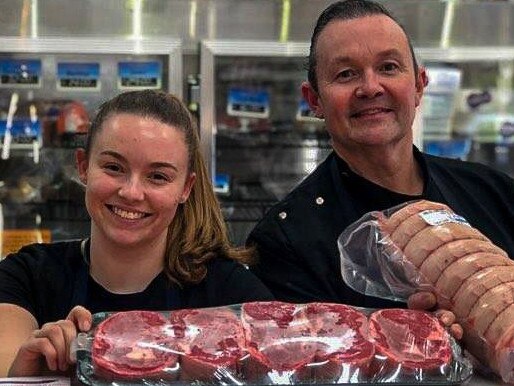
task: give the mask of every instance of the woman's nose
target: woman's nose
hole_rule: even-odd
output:
[[[140,201],[144,199],[144,187],[140,180],[136,177],[132,177],[127,179],[123,185],[119,188],[118,193],[120,197],[129,201]]]
[[[373,71],[363,73],[360,83],[355,91],[355,95],[359,98],[373,98],[381,95],[385,92],[379,78],[379,76]]]

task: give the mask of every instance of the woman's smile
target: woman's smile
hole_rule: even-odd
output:
[[[139,219],[150,216],[152,214],[134,210],[128,210],[112,205],[106,205],[107,208],[112,212],[118,216],[124,219],[128,219],[133,220]]]

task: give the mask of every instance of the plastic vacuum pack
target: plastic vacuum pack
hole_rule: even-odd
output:
[[[74,352],[77,358],[77,374],[80,381],[88,385],[169,384],[255,385],[288,384],[367,384],[382,383],[396,384],[457,385],[470,378],[472,371],[469,361],[463,358],[458,345],[434,316],[425,312],[401,309],[374,310],[329,303],[294,304],[279,302],[253,302],[224,307],[157,312],[151,311],[136,311],[94,314],[93,328],[87,333],[80,333],[74,344]]]
[[[514,261],[502,250],[460,216],[445,205],[426,201],[415,201],[381,212],[370,212],[344,230],[338,239],[343,280],[351,288],[365,295],[400,301],[404,301],[412,294],[418,291],[429,291],[436,295],[439,307],[453,312],[464,330],[463,345],[484,371],[496,373],[506,382],[514,383]]]

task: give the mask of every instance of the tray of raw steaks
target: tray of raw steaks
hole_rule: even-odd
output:
[[[88,334],[80,334],[77,340],[77,370],[79,380],[87,384],[103,385],[126,384],[212,384],[216,385],[327,384],[359,384],[386,383],[395,384],[458,385],[470,378],[472,370],[469,362],[461,356],[459,347],[435,317],[425,312],[402,309],[371,310],[354,308],[346,305],[326,303],[293,304],[281,302],[254,302],[227,307],[181,310],[168,312],[136,311],[94,314],[94,327]]]

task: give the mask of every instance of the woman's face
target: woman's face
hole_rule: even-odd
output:
[[[87,159],[84,150],[77,151],[77,160],[80,179],[86,186],[86,206],[92,220],[92,234],[98,234],[99,238],[115,244],[135,247],[158,243],[165,243],[168,227],[175,215],[178,205],[186,201],[188,197],[196,176],[188,171],[188,152],[183,133],[175,128],[155,119],[131,114],[122,113],[112,115],[103,123],[102,127],[95,137]]]

